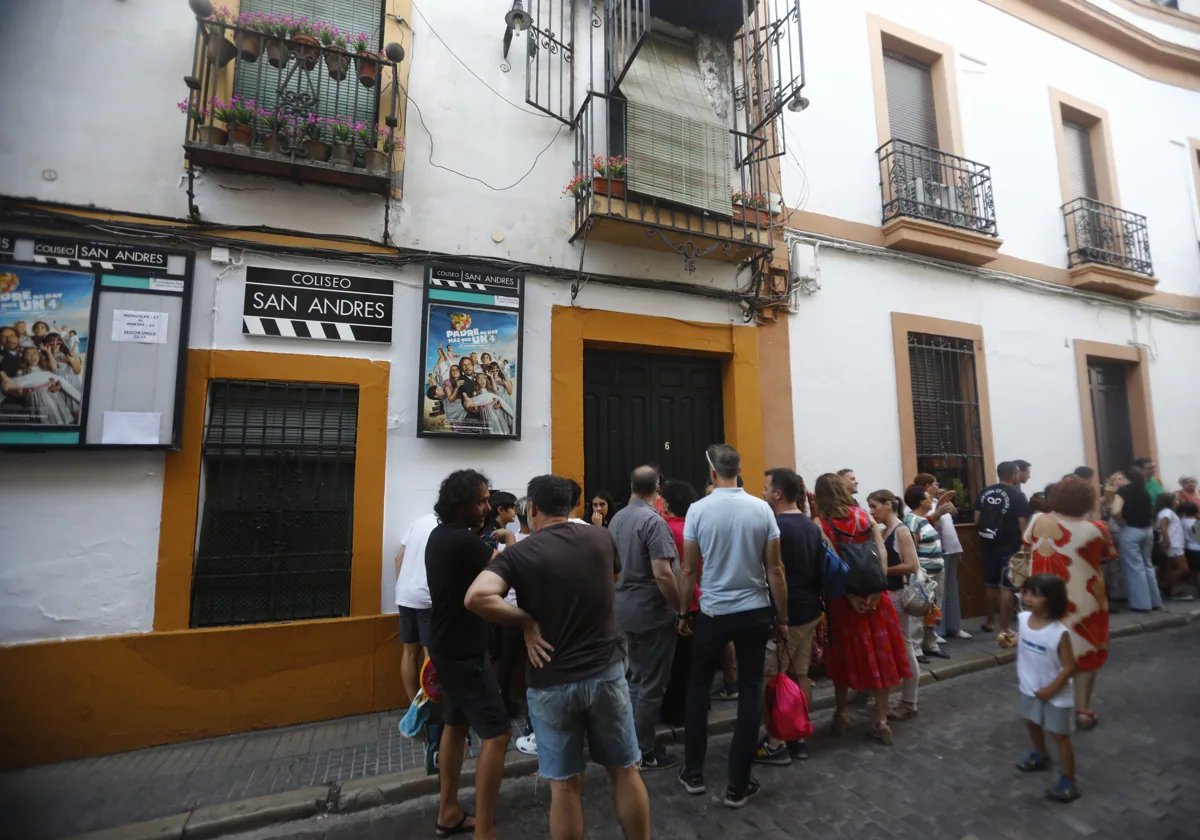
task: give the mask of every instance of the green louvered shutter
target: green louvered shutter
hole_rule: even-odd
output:
[[[380,32],[382,0],[241,0],[241,11],[270,14],[289,14],[306,17],[311,21],[327,21],[347,35],[347,41],[360,32],[369,33],[374,50],[380,49]],[[302,68],[294,74],[288,86],[289,91],[308,92],[308,75],[319,96],[318,113],[324,117],[346,116],[370,124],[376,120],[377,88],[365,88],[358,82],[355,62],[352,58],[347,77],[339,83],[330,78],[323,61],[306,74]],[[260,106],[270,109],[276,104],[278,88],[287,70],[280,71],[270,65],[263,54],[256,64],[242,62],[237,87],[239,95],[255,99]]]

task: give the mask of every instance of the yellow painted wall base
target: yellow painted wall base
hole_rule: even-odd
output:
[[[94,756],[145,747],[398,708],[405,703],[399,672],[400,649],[396,616],[377,616],[205,630],[193,630],[38,643],[0,648],[0,666],[4,687],[0,700],[0,769]]]

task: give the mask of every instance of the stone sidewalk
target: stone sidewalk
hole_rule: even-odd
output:
[[[436,791],[436,777],[424,776],[422,744],[402,737],[397,728],[403,709],[358,717],[223,737],[0,773],[0,809],[7,827],[23,840],[48,840],[123,826],[118,832],[96,835],[129,840],[144,837],[203,837],[328,811],[348,812]],[[948,643],[951,660],[935,660],[924,669],[923,682],[948,679],[1013,661],[1015,651],[998,649],[993,637],[976,636],[973,640]],[[1188,603],[1177,603],[1165,614],[1145,615],[1125,612],[1112,616],[1112,636],[1121,637],[1178,626],[1199,615]],[[715,703],[710,719],[712,735],[730,730],[736,703]],[[536,759],[510,750],[505,773],[514,776],[536,772]],[[832,706],[832,688],[818,684],[814,703],[817,709]],[[682,741],[682,732],[661,726],[660,739]],[[979,621],[973,619],[965,629],[976,631]],[[469,785],[470,768],[464,771],[464,786]]]

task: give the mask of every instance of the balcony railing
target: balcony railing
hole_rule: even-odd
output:
[[[390,84],[391,107],[381,126],[380,96],[388,67],[394,75],[397,65],[381,54],[358,54],[297,36],[281,39],[247,27],[198,19],[192,74],[185,78],[189,93],[181,108],[187,111],[185,148],[188,159],[197,164],[310,181],[387,194],[392,184],[393,156],[384,142],[393,138],[398,150],[403,148],[402,137],[393,137],[399,112],[398,85]],[[336,136],[337,126],[346,126],[345,136]]]
[[[600,238],[657,248],[664,245],[684,256],[689,270],[693,270],[696,257],[739,262],[772,248],[772,216],[769,208],[734,204],[733,193],[759,197],[768,191],[760,184],[764,165],[734,165],[745,158],[755,137],[730,129],[723,161],[719,145],[698,151],[697,143],[705,142],[691,135],[671,137],[669,129],[655,135],[656,149],[639,157],[637,144],[630,150],[627,100],[590,91],[576,115],[573,126],[575,137],[575,217],[571,242],[588,232]],[[605,162],[615,157],[627,158],[626,172],[615,178],[598,174],[592,163],[598,159]],[[604,234],[594,231],[600,221],[621,227],[621,235]],[[677,144],[678,155],[662,151],[670,142]],[[643,229],[644,238],[629,234],[634,225]],[[675,199],[663,198],[663,193],[674,193]],[[648,192],[652,183],[662,189]]]
[[[926,146],[899,139],[893,139],[877,149],[880,168],[882,199],[882,221],[884,225],[899,217],[905,217],[924,220],[993,237],[998,236],[990,171],[990,167]]]
[[[1068,246],[1068,268],[1084,264],[1101,264],[1149,276],[1153,275],[1146,217],[1102,203],[1094,199],[1080,197],[1063,206]]]

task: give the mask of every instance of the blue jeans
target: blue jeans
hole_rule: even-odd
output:
[[[642,756],[636,737],[633,710],[625,674],[625,664],[623,660],[612,663],[593,677],[543,689],[529,688],[526,692],[531,721],[536,737],[540,776],[554,780],[566,780],[581,775],[584,769],[583,753],[585,738],[592,761],[608,768],[628,768],[638,765]]]
[[[1149,528],[1137,528],[1126,525],[1121,528],[1118,537],[1118,551],[1125,579],[1128,603],[1131,609],[1142,610],[1162,607],[1162,600],[1151,558],[1153,543],[1153,530]]]

